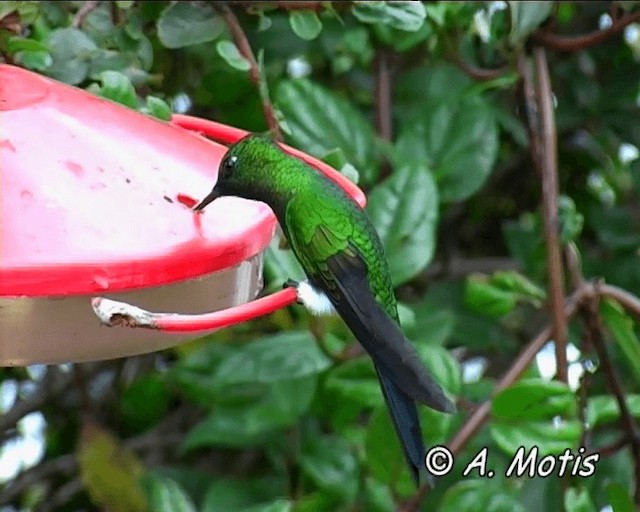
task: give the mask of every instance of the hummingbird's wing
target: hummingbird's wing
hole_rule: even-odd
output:
[[[335,308],[358,340],[373,359],[378,369],[396,386],[411,398],[441,412],[453,412],[456,408],[439,385],[427,371],[413,345],[405,336],[400,327],[377,302],[371,290],[367,277],[367,267],[355,248],[350,247],[328,258],[321,272],[309,277],[329,296]]]

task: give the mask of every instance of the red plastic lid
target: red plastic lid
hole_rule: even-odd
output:
[[[230,267],[262,251],[272,238],[276,219],[265,204],[234,198],[222,198],[209,206],[206,215],[196,215],[189,208],[211,190],[225,147],[168,123],[164,123],[77,89],[14,66],[0,65],[0,296],[59,296],[111,292],[170,283]],[[247,132],[186,116],[175,116],[174,122],[230,143]],[[327,165],[290,148],[286,148],[337,180],[361,204],[365,203],[363,193]]]

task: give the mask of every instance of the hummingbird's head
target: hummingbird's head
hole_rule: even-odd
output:
[[[219,165],[217,182],[209,195],[194,207],[194,211],[201,211],[210,203],[219,197],[226,196],[234,196],[262,201],[273,207],[272,201],[282,177],[282,165],[284,153],[272,140],[264,136],[255,134],[249,134],[231,146],[224,156]]]

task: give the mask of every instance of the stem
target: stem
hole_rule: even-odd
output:
[[[75,16],[72,22],[72,27],[76,28],[80,28],[86,17],[94,10],[99,6],[100,2],[99,0],[87,0],[78,11]]]
[[[547,264],[549,275],[548,289],[549,293],[556,357],[557,379],[567,383],[567,324],[563,309],[564,294],[563,285],[564,280],[561,251],[558,229],[558,184],[557,139],[554,116],[551,86],[545,50],[537,46],[533,51],[536,74],[535,92],[537,101],[540,132],[531,131],[532,136],[538,138],[537,147],[541,150],[533,157],[542,177],[542,204],[544,223],[544,235],[547,251]]]
[[[254,54],[244,31],[239,23],[237,18],[230,8],[223,2],[210,2],[213,6],[221,15],[225,21],[231,33],[233,39],[240,53],[250,63],[249,76],[253,84],[260,90],[262,79],[259,67]],[[274,138],[278,141],[282,141],[283,137],[277,120],[273,106],[269,98],[265,95],[261,95],[263,112],[268,126]]]
[[[630,24],[640,21],[640,10],[627,14],[617,19],[612,16],[612,25],[606,29],[602,30],[598,30],[584,35],[570,37],[562,36],[541,30],[536,31],[532,35],[532,40],[537,43],[549,49],[566,52],[572,52],[582,50],[600,43],[612,36],[621,32]]]

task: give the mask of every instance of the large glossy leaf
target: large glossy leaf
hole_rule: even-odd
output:
[[[616,421],[620,416],[619,406],[616,399],[610,395],[600,395],[596,396],[589,396],[585,413],[585,422],[592,429],[598,426]],[[636,394],[625,394],[625,400],[631,414],[636,418],[640,418],[640,395]]]
[[[196,512],[197,509],[191,499],[182,487],[176,482],[169,478],[152,475],[145,475],[144,482],[149,502],[149,510],[155,512]]]
[[[194,2],[173,2],[162,13],[157,22],[158,36],[162,44],[168,48],[178,48],[208,42],[217,38],[224,30],[224,23],[212,7],[204,3]]]
[[[497,445],[512,457],[521,446],[528,450],[535,447],[540,456],[563,453],[567,449],[576,448],[582,431],[581,425],[577,418],[576,397],[566,384],[554,381],[548,382],[541,379],[526,379],[502,391],[493,398],[492,405],[493,420],[491,424],[491,434]]]
[[[410,1],[395,1],[391,2],[381,1],[357,1],[353,3],[352,12],[354,16],[364,23],[381,24],[395,28],[400,30],[413,32],[419,30],[423,24],[426,17],[426,9],[422,2]]]
[[[446,490],[439,508],[439,512],[502,512],[506,511],[513,512],[525,512],[525,509],[514,494],[509,492],[508,487],[498,482],[485,479],[479,480],[462,480]]]
[[[294,331],[261,338],[238,347],[234,353],[222,361],[214,375],[212,384],[218,389],[223,389],[228,386],[247,383],[269,383],[302,377],[319,373],[329,367],[331,362],[319,348],[309,331]]]
[[[610,299],[605,299],[601,304],[600,310],[605,324],[612,334],[625,357],[629,366],[630,367],[637,382],[640,382],[640,341],[635,333],[634,326],[634,321],[626,313],[619,303]]]
[[[383,242],[393,283],[397,285],[406,282],[424,269],[432,259],[435,246],[435,235],[438,213],[438,193],[432,178],[424,169],[416,166],[405,166],[400,168],[388,179],[373,190],[369,198],[367,210]]]
[[[564,498],[564,504],[566,512],[595,512],[598,510],[593,503],[586,488],[579,488],[571,487],[565,491]]]
[[[201,422],[192,429],[186,437],[183,446],[187,450],[208,446],[241,447],[259,445],[270,432],[294,424],[302,414],[308,410],[316,390],[316,376],[313,375],[296,379],[271,383],[265,390],[264,396],[257,400],[234,405],[219,405]]]
[[[341,148],[349,163],[355,166],[364,181],[369,182],[374,178],[377,168],[377,155],[374,132],[370,124],[352,104],[335,93],[306,79],[281,81],[275,91],[276,102],[283,114],[291,133],[287,138],[296,146],[320,159],[337,148]]]
[[[444,101],[426,100],[402,130],[394,149],[393,158],[396,166],[401,167],[408,160],[424,166],[432,173],[438,186],[439,197],[443,202],[461,201],[472,195],[483,185],[490,174],[497,156],[498,144],[498,130],[493,111],[479,95],[463,96]]]
[[[425,365],[436,380],[446,391],[455,395],[460,394],[462,379],[460,365],[445,348],[437,345],[420,343],[416,345],[417,350],[425,364]]]
[[[312,10],[293,10],[289,12],[289,22],[292,29],[301,39],[309,41],[315,39],[320,33],[322,29],[322,24],[317,14]]]
[[[212,482],[206,493],[201,510],[203,512],[245,512],[250,508],[269,502],[286,493],[286,482],[280,478],[269,477],[265,478],[255,478],[237,479],[223,478]]]
[[[137,456],[123,447],[118,439],[98,425],[92,422],[86,421],[82,428],[77,454],[81,477],[84,487],[94,504],[101,509],[107,511],[127,510],[133,512],[145,512],[147,508],[147,501],[139,480],[146,470]]]
[[[549,15],[554,7],[553,3],[542,1],[529,1],[525,2],[515,1],[508,2],[511,13],[511,27],[510,40],[513,45],[523,40],[536,29]]]
[[[308,478],[320,489],[340,499],[344,502],[349,503],[355,498],[358,488],[358,465],[356,457],[351,446],[342,437],[319,435],[315,433],[307,437],[303,444],[300,462],[303,473]]]
[[[87,77],[90,67],[90,62],[97,50],[97,46],[93,40],[80,30],[73,28],[65,28],[61,29],[57,29],[50,33],[48,40],[48,45],[52,59],[51,67],[47,71],[51,76],[61,81],[74,85],[80,83]]]

